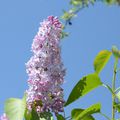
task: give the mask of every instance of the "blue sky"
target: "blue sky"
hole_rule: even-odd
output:
[[[35,0],[37,1],[29,0],[19,0],[21,1],[13,0],[0,0],[0,57],[1,55],[0,64],[0,114],[3,114],[4,102],[5,100],[11,97],[15,97],[20,98],[22,97],[24,92],[27,88],[27,75],[25,69],[25,64],[29,59],[32,55],[30,51],[32,41],[37,31],[38,31],[39,23],[48,16],[51,15],[59,16],[62,15],[62,10],[70,8],[68,1],[60,0],[61,1],[53,0]],[[73,20],[73,25],[67,27],[66,31],[70,33],[69,37],[64,39],[61,43],[62,49],[62,56],[64,64],[67,69],[67,74],[65,80],[65,84],[63,85],[65,97],[67,100],[69,93],[73,87],[78,81],[82,76],[93,72],[93,62],[94,58],[99,51],[105,49],[111,50],[112,45],[117,45],[120,49],[120,7],[116,6],[108,6],[98,2],[95,6],[91,6],[85,9],[80,12],[78,17]],[[104,87],[99,87],[84,97],[80,99],[66,108],[66,114],[69,115],[72,108],[86,108],[95,103],[100,102],[102,103],[102,112],[107,114],[109,117],[111,114],[111,96],[109,92]],[[105,68],[100,75],[103,82],[110,84],[112,79],[113,61],[113,57],[111,59]],[[106,120],[99,115],[95,115],[97,120]],[[117,77],[118,80],[117,85],[120,86],[120,72]]]

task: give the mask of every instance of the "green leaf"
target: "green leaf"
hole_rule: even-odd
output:
[[[70,3],[71,4],[75,6],[82,5],[82,2],[77,0],[71,0]]]
[[[118,111],[116,112],[120,113],[120,103],[114,103],[114,108]]]
[[[30,120],[39,120],[39,117],[37,113],[34,109],[32,109],[30,117]]]
[[[96,0],[83,0],[85,1],[81,0],[71,0],[70,3],[71,4],[74,6],[79,7],[77,6],[85,7],[83,6],[88,6],[90,4],[94,4]]]
[[[26,109],[24,117],[25,117],[25,120],[31,120],[31,113],[29,113],[27,109]]]
[[[61,39],[62,39],[69,36],[69,33],[63,32],[61,34]]]
[[[94,89],[103,84],[102,83],[100,80],[99,76],[95,73],[92,74],[90,74],[88,75],[83,77],[75,86],[70,94],[68,99],[65,105],[66,106],[70,104],[79,98],[85,95]]]
[[[50,112],[46,112],[40,113],[40,114],[39,116],[35,109],[33,106],[31,113],[30,111],[29,113],[27,109],[26,108],[25,116],[25,120],[53,120],[53,116]]]
[[[98,75],[105,66],[109,60],[112,54],[113,53],[107,50],[102,50],[104,51],[99,52],[94,61],[94,70],[95,70]]]
[[[115,94],[110,86],[106,84],[102,84],[102,86],[106,88],[114,95],[115,95]]]
[[[94,4],[96,0],[92,0],[90,1],[94,6]]]
[[[120,102],[120,90],[117,94],[116,92],[116,96]]]
[[[61,15],[61,19],[66,20],[68,20],[74,17],[75,15],[76,14],[72,13],[64,11],[64,13],[62,17]]]
[[[41,113],[40,116],[40,120],[53,120],[53,115],[49,112],[43,112],[45,113]]]
[[[55,117],[57,117],[57,120],[65,120],[65,118],[60,114],[59,114]]]
[[[76,120],[76,119],[78,116],[79,115],[85,110],[83,109],[73,109],[71,113],[72,119],[75,120]],[[82,120],[95,120],[92,115],[87,115],[89,116],[85,116]]]
[[[40,117],[38,114],[33,108],[32,111],[30,114],[27,115],[29,115],[26,120],[53,120],[53,116],[50,112],[46,112],[40,113]]]
[[[116,88],[115,92],[118,93],[120,91],[120,87]]]
[[[79,120],[83,119],[87,116],[89,116],[95,113],[99,113],[101,108],[101,104],[100,103],[96,103],[98,104],[95,104],[91,106],[83,111],[77,116],[75,120]]]
[[[5,112],[10,120],[23,120],[25,112],[26,107],[26,103],[25,99],[23,99],[11,98],[7,100],[5,104]]]
[[[110,5],[117,3],[117,0],[105,0],[106,3]]]

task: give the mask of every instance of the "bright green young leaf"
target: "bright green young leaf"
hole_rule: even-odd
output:
[[[86,5],[87,7],[89,4],[93,4],[97,1],[95,0],[83,0],[85,1],[81,0],[71,0],[70,3],[71,4],[74,6],[81,6],[82,7]]]
[[[71,4],[75,6],[82,5],[82,1],[75,0],[71,0],[70,3]]]
[[[85,118],[87,116],[89,116],[95,113],[99,113],[101,108],[101,104],[100,103],[96,103],[98,104],[95,104],[91,106],[83,111],[77,116],[75,120],[81,120]],[[87,120],[87,119],[86,118],[86,120]]]
[[[76,14],[69,12],[71,11],[67,12],[65,10],[63,16],[60,17],[64,20],[68,20],[74,17],[75,15]]]
[[[79,115],[85,110],[83,109],[73,109],[71,113],[72,119],[75,120],[76,120],[76,119],[78,116]],[[85,116],[82,120],[95,120],[92,115],[87,115],[89,116]]]
[[[83,77],[75,86],[70,94],[68,99],[65,105],[66,106],[70,104],[79,98],[85,95],[94,89],[103,84],[102,83],[100,80],[99,76],[95,73],[92,74],[90,74],[88,75]]]
[[[94,70],[95,70],[98,75],[105,66],[109,60],[112,54],[113,53],[107,50],[102,50],[104,51],[99,52],[94,61]]]
[[[11,98],[7,100],[5,104],[5,112],[10,120],[23,120],[25,112],[26,107],[26,103],[25,99],[23,99]]]
[[[61,115],[59,114],[55,117],[57,117],[57,120],[65,120],[65,118]]]

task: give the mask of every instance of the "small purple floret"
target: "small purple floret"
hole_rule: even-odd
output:
[[[0,117],[0,120],[9,120],[5,113]]]

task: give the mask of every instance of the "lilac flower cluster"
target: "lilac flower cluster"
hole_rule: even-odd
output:
[[[62,30],[62,25],[59,21],[57,17],[49,16],[47,19],[42,22],[38,32],[33,41],[32,47],[32,51],[34,54],[26,64],[26,70],[28,74],[29,78],[28,81],[29,89],[26,91],[27,95],[27,109],[31,111],[34,107],[38,113],[50,111],[57,113],[63,111],[64,100],[63,97],[63,90],[61,87],[64,81],[65,71],[63,64],[61,61],[60,51],[61,53],[60,45],[60,41]]]
[[[5,112],[0,118],[0,120],[9,120],[6,115]]]

